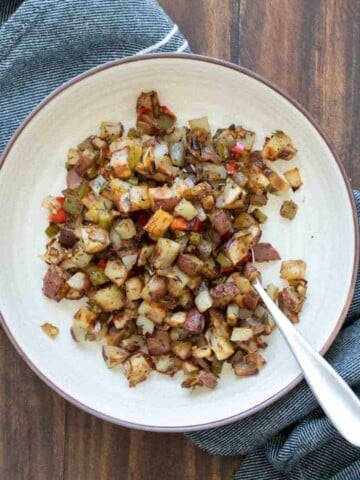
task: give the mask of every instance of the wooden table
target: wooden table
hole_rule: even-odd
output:
[[[163,0],[159,1],[173,18],[187,37],[194,52],[226,59],[251,69],[277,84],[307,108],[322,127],[340,155],[355,188],[360,188],[359,144],[360,140],[360,2],[353,0]],[[40,381],[17,355],[4,333],[0,332],[0,479],[12,480],[211,480],[230,479],[233,471],[240,463],[240,459],[209,456],[193,446],[180,434],[145,433],[115,426],[84,413],[63,400]]]

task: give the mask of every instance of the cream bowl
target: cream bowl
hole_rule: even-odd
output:
[[[179,374],[173,378],[154,373],[145,382],[130,390],[123,373],[106,369],[99,345],[80,346],[71,339],[69,328],[78,305],[70,301],[52,302],[43,296],[41,289],[46,266],[37,256],[44,251],[46,219],[41,203],[46,195],[59,193],[65,186],[64,162],[67,150],[98,129],[99,122],[120,120],[128,127],[135,125],[135,100],[141,91],[158,90],[162,102],[176,112],[180,124],[192,118],[207,116],[213,129],[235,123],[257,132],[257,145],[261,147],[264,137],[276,130],[283,130],[291,136],[298,150],[295,160],[275,162],[274,167],[280,173],[296,165],[300,168],[304,184],[293,196],[299,207],[298,214],[292,223],[279,216],[279,209],[283,199],[272,196],[264,211],[270,216],[264,227],[263,239],[272,243],[285,259],[303,259],[307,262],[308,296],[297,328],[316,349],[324,353],[334,340],[341,326],[352,298],[358,261],[358,227],[352,194],[341,163],[316,124],[299,105],[278,89],[253,73],[229,63],[200,56],[167,54],[129,58],[105,64],[87,72],[60,87],[37,107],[14,134],[3,155],[0,176],[1,227],[0,234],[0,307],[3,327],[20,355],[48,385],[73,404],[101,418],[125,426],[154,431],[189,431],[209,428],[233,422],[258,411],[286,394],[301,380],[300,369],[278,331],[267,338],[268,346],[264,354],[267,364],[259,375],[242,379],[235,377],[230,368],[226,368],[215,390],[190,391],[181,388]],[[280,261],[261,267],[264,284],[271,282],[281,285],[279,275]],[[47,321],[61,328],[57,340],[50,340],[39,327]]]

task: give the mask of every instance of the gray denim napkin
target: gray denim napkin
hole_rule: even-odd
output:
[[[48,94],[62,83],[96,65],[122,57],[142,53],[190,51],[186,41],[177,28],[154,0],[24,0],[0,0],[0,153],[16,128],[30,111]],[[309,389],[302,383],[285,398],[252,417],[231,425],[208,431],[192,433],[187,436],[200,447],[213,454],[230,455],[246,455],[244,463],[234,478],[240,480],[278,480],[282,479],[301,480],[360,480],[360,449],[354,448],[342,439],[323,415]],[[360,393],[360,319],[360,280],[356,292],[346,325],[326,357],[356,391]],[[355,197],[360,211],[360,193],[355,191]]]

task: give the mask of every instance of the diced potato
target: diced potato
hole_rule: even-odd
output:
[[[54,338],[58,336],[59,332],[59,331],[58,327],[55,326],[50,323],[46,322],[47,323],[44,323],[41,327],[45,334],[51,338]]]
[[[138,308],[138,312],[140,316],[144,316],[152,321],[157,324],[162,324],[165,319],[167,315],[167,308],[162,305],[158,303],[152,301],[148,301],[144,300]]]
[[[140,185],[136,186],[131,186],[129,190],[130,195],[130,199],[131,211],[145,210],[151,208],[151,203],[149,195],[149,190],[147,185]]]
[[[202,260],[200,260],[197,256],[189,254],[182,254],[179,258],[177,263],[180,269],[184,272],[191,277],[194,277],[201,271],[204,264]]]
[[[227,207],[232,204],[236,201],[239,200],[239,197],[245,198],[246,194],[246,191],[237,184],[230,178],[228,176],[225,186],[222,197],[223,204],[219,206],[217,201],[217,206],[221,208],[226,207]]]
[[[246,278],[242,276],[238,275],[237,274],[234,280],[234,281],[238,288],[240,293],[243,294],[247,293],[253,290],[253,288],[249,280]]]
[[[177,341],[179,342],[175,342],[172,346],[172,352],[178,357],[182,360],[186,360],[192,356],[192,343],[189,341]]]
[[[113,228],[119,236],[121,240],[127,240],[133,238],[136,234],[136,227],[134,221],[130,218],[125,218],[117,221]]]
[[[274,171],[270,171],[272,172],[268,175],[268,180],[270,181],[269,192],[277,195],[281,196],[288,192],[289,188],[289,184],[279,175]]]
[[[260,209],[256,208],[251,213],[252,216],[261,224],[265,223],[265,222],[267,219],[268,218],[266,214],[263,213]]]
[[[116,177],[125,180],[131,178],[132,172],[128,163],[128,155],[129,151],[128,148],[124,148],[124,149],[113,152],[111,157],[110,164]]]
[[[295,191],[301,187],[303,183],[301,178],[299,169],[298,168],[294,168],[290,170],[289,170],[284,173],[284,175],[286,179],[290,185],[293,191]]]
[[[294,219],[297,213],[298,207],[296,203],[291,200],[287,201],[284,201],[282,205],[280,210],[280,214],[281,216],[290,220]]]
[[[129,213],[131,210],[130,193],[131,192],[127,191],[123,193],[119,196],[116,206],[120,213]]]
[[[155,268],[158,269],[164,269],[169,267],[172,265],[180,251],[181,245],[178,243],[166,238],[159,238],[155,247],[152,261]]]
[[[227,172],[225,167],[221,165],[217,165],[210,163],[206,163],[202,164],[202,171],[205,178],[210,181],[225,180],[227,177]]]
[[[253,336],[253,330],[250,328],[242,327],[244,328],[236,327],[232,330],[231,339],[231,341],[236,342],[243,342],[248,340],[252,338]]]
[[[165,321],[168,324],[172,327],[178,327],[183,326],[186,320],[186,316],[187,316],[186,312],[178,311],[180,312],[176,312],[166,318]]]
[[[153,275],[150,279],[145,285],[141,293],[141,297],[145,300],[150,300],[159,301],[166,295],[167,289],[165,278],[155,275]]]
[[[97,290],[92,297],[93,300],[106,312],[110,312],[116,310],[118,310],[122,308],[124,304],[124,296],[122,291],[115,285],[111,285],[98,290]]]
[[[147,261],[151,256],[154,250],[154,245],[146,245],[142,247],[141,248],[138,257],[137,262],[137,266],[139,266],[140,267],[145,265]]]
[[[174,217],[170,214],[159,208],[153,215],[147,223],[144,228],[149,234],[155,238],[163,237],[170,225]]]
[[[207,212],[211,211],[215,206],[215,201],[213,196],[212,195],[208,195],[203,198],[202,198],[201,202],[204,209]]]
[[[77,163],[80,159],[81,155],[78,149],[71,148],[68,150],[67,161],[67,165],[71,165],[72,166],[77,164]]]
[[[198,347],[194,347],[192,354],[194,358],[204,358],[210,360],[212,356],[212,351],[210,345],[203,345],[205,346]]]
[[[126,360],[130,355],[130,353],[126,350],[125,349],[118,346],[108,345],[104,345],[102,349],[102,352],[104,360],[105,361],[108,368],[112,368],[120,364]]]
[[[270,160],[275,160],[279,158],[286,160],[289,160],[293,158],[298,151],[293,147],[291,138],[281,131],[276,131],[265,143],[263,149],[263,157]]]
[[[176,372],[180,370],[181,366],[181,361],[177,357],[170,353],[166,354],[160,355],[153,357],[153,361],[155,365],[155,368],[157,372],[173,376]]]
[[[165,186],[153,188],[149,188],[149,195],[153,211],[161,208],[167,212],[173,211],[176,206],[180,200],[180,194],[173,189],[169,188],[166,184]]]
[[[133,277],[126,280],[125,285],[126,296],[131,302],[135,300],[139,300],[141,297],[141,292],[143,288],[143,283],[140,277]]]
[[[272,284],[269,284],[266,289],[266,290],[268,294],[272,299],[274,301],[276,301],[279,291],[279,288],[276,286]]]
[[[239,317],[239,313],[240,309],[238,305],[235,303],[229,303],[227,307],[226,318],[227,322],[230,326],[234,326],[237,324]]]
[[[149,319],[148,318],[143,316],[139,316],[136,321],[136,325],[140,328],[141,328],[142,332],[143,335],[150,334],[152,334],[154,330],[155,326],[154,322],[153,322]]]
[[[122,286],[125,282],[127,278],[128,272],[126,268],[120,259],[118,260],[109,260],[106,265],[105,270],[104,272],[107,277],[118,286]]]
[[[102,196],[114,203],[118,202],[120,196],[126,192],[129,188],[129,184],[118,178],[114,178],[109,180],[102,191]]]
[[[81,227],[81,239],[82,237],[85,252],[91,254],[97,253],[102,251],[110,244],[110,240],[108,232],[102,228],[94,225],[92,226]]]
[[[200,291],[196,297],[195,298],[195,303],[198,310],[202,313],[211,308],[212,304],[213,304],[213,300],[207,288],[205,289]]]
[[[98,315],[85,306],[82,306],[76,313],[74,316],[74,320],[72,325],[70,329],[71,334],[73,338],[76,342],[80,342],[84,340],[86,333],[92,330],[94,327],[98,317]]]
[[[85,273],[78,271],[80,272],[76,272],[73,276],[68,279],[66,283],[73,289],[79,291],[83,291],[89,288],[90,286],[90,282],[88,277]]]
[[[306,263],[302,260],[291,260],[287,261],[283,261],[281,265],[280,276],[281,278],[289,281],[291,280],[304,279],[305,275],[306,267]]]
[[[168,283],[168,290],[170,294],[176,297],[180,297],[183,293],[185,288],[188,284],[191,278],[188,276],[181,270],[175,265],[172,269],[168,277],[169,278]]]
[[[123,132],[123,127],[121,123],[111,122],[102,122],[100,125],[100,137],[107,140],[109,142],[121,136]]]
[[[199,367],[190,361],[184,361],[182,367],[185,374],[190,374],[195,373],[199,371]]]
[[[138,352],[128,358],[124,364],[124,372],[129,381],[129,386],[132,387],[136,386],[139,383],[147,379],[152,370],[151,360],[147,355],[141,352]]]
[[[193,220],[198,214],[198,213],[196,209],[191,202],[183,198],[177,205],[174,210],[175,214],[184,218],[189,221]]]
[[[226,338],[218,334],[216,329],[212,328],[209,335],[209,339],[211,347],[215,355],[218,360],[224,360],[230,357],[234,352],[234,347],[230,341]]]
[[[238,233],[233,236],[226,245],[224,249],[224,252],[229,258],[234,265],[238,264],[242,260],[247,257],[248,253],[248,248],[245,243],[242,235]]]

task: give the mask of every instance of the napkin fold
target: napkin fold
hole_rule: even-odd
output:
[[[163,52],[190,52],[188,44],[176,25],[172,22],[155,0],[26,0],[22,2],[18,0],[0,0],[0,68],[0,152],[3,150],[11,135],[26,116],[42,99],[63,83],[77,75],[102,63],[132,55]],[[14,10],[21,3],[20,7]]]
[[[0,0],[0,153],[15,130],[28,113],[47,95],[64,82],[85,71],[102,63],[131,55],[160,52],[190,52],[187,41],[155,0]],[[229,455],[247,455],[239,471],[235,473],[234,480],[360,480],[360,449],[352,446],[342,439],[324,415],[304,381],[284,398],[255,415],[234,424],[206,431],[192,433],[187,435],[196,445],[212,454]],[[360,282],[358,278],[355,296],[344,327],[326,357],[335,368],[359,395],[360,391]],[[360,192],[354,192],[358,210],[360,213]]]

